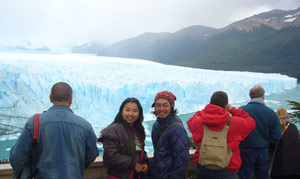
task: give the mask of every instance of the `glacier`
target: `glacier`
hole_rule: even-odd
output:
[[[173,92],[177,98],[175,105],[180,114],[184,114],[191,113],[203,108],[207,104],[213,92],[221,90],[227,92],[231,104],[244,102],[249,100],[249,89],[255,85],[261,85],[265,90],[267,95],[281,92],[285,90],[295,88],[297,84],[297,79],[286,76],[287,75],[246,72],[226,71],[208,70],[166,65],[149,61],[123,58],[103,57],[91,55],[77,54],[56,54],[40,52],[8,51],[0,51],[0,125],[10,128],[21,129],[29,117],[36,113],[40,113],[46,110],[52,106],[49,100],[50,88],[57,82],[63,81],[68,83],[72,87],[74,99],[71,108],[75,114],[79,115],[87,119],[92,125],[96,134],[102,129],[112,122],[119,109],[120,105],[125,98],[130,97],[135,97],[139,99],[144,110],[145,120],[155,120],[151,106],[156,93],[163,90],[167,90]]]

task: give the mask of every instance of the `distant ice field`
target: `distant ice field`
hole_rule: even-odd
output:
[[[279,74],[270,74],[246,72],[221,71],[190,68],[162,64],[144,60],[93,56],[92,55],[72,54],[57,54],[14,52],[6,52],[0,51],[0,123],[22,128],[29,117],[36,113],[40,113],[52,106],[49,100],[50,88],[57,82],[64,81],[72,86],[74,99],[71,108],[75,113],[87,119],[92,125],[97,134],[102,129],[112,122],[118,111],[122,101],[128,97],[135,97],[139,99],[143,107],[146,121],[154,120],[151,106],[156,93],[163,90],[168,90],[175,94],[177,99],[176,106],[181,115],[194,112],[202,108],[208,103],[213,92],[221,90],[227,92],[231,103],[242,103],[248,101],[248,97],[249,89],[255,85],[261,85],[265,90],[267,95],[280,93],[286,90],[295,88],[298,81],[294,78]]]

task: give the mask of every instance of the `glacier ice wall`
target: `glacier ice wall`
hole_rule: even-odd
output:
[[[71,108],[77,114],[87,119],[93,126],[96,133],[113,121],[121,103],[126,97],[135,97],[139,99],[143,107],[146,120],[154,119],[153,115],[149,114],[154,110],[150,107],[157,92],[164,90],[168,90],[174,93],[177,97],[176,106],[180,114],[194,112],[200,109],[209,102],[211,94],[215,91],[221,90],[228,93],[231,104],[247,101],[249,89],[255,85],[260,85],[265,88],[266,94],[279,93],[286,89],[296,88],[297,80],[284,75],[244,72],[218,71],[188,68],[161,64],[143,60],[137,60],[121,58],[101,57],[85,55],[63,54],[30,53],[10,52],[0,52],[0,123],[19,127],[23,127],[27,119],[35,113],[43,112],[53,105],[49,102],[49,96],[52,85],[58,82],[63,81],[69,83],[73,89],[73,93],[74,99]]]

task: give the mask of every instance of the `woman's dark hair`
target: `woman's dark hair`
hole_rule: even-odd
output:
[[[117,123],[122,123],[126,128],[130,128],[127,122],[123,119],[122,112],[126,104],[130,102],[137,104],[139,112],[139,114],[138,118],[134,123],[134,129],[138,132],[139,136],[142,140],[143,143],[145,139],[145,131],[143,126],[142,124],[143,120],[144,122],[143,109],[138,99],[131,97],[132,98],[128,98],[123,101],[119,109],[119,111],[114,120],[112,123],[112,124]]]

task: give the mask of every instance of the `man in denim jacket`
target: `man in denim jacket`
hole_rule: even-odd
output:
[[[89,122],[73,113],[70,107],[72,103],[72,90],[70,86],[62,81],[54,85],[51,90],[50,101],[54,104],[49,110],[41,114],[39,118],[38,143],[35,147],[33,144],[33,135],[34,117],[31,117],[27,122],[23,130],[21,135],[16,143],[12,148],[10,152],[10,162],[13,168],[13,172],[14,178],[65,178],[84,178],[84,168],[93,162],[98,155],[99,151],[96,145],[96,136]]]

